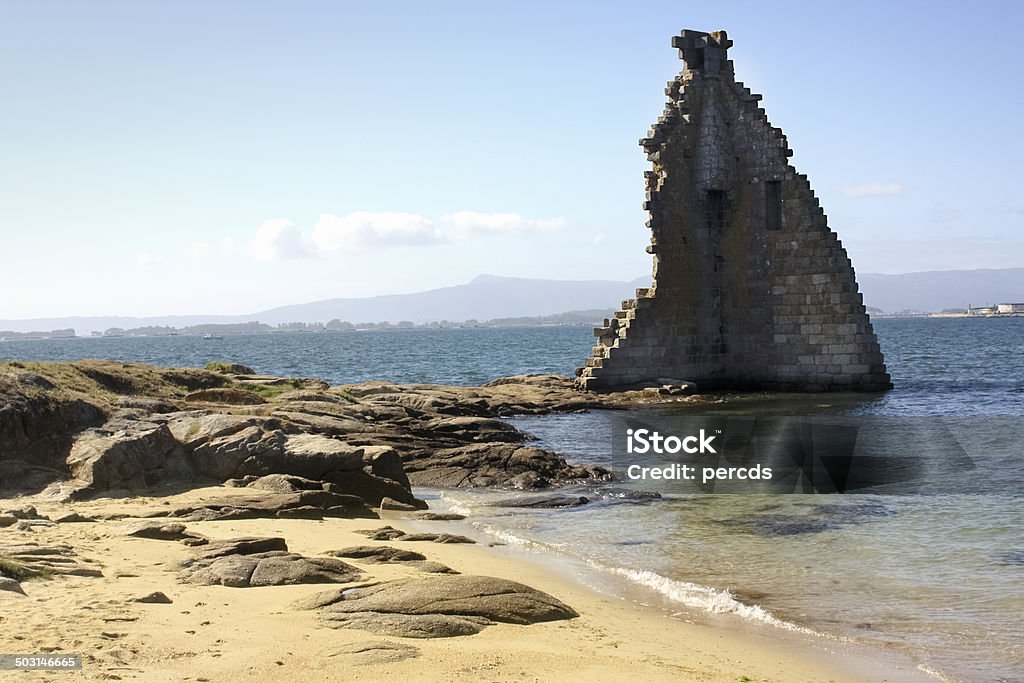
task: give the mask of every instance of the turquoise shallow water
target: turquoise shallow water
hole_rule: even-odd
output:
[[[566,510],[508,510],[487,505],[509,494],[491,491],[446,491],[444,501],[466,511],[481,529],[512,542],[536,545],[575,559],[691,613],[724,612],[784,629],[807,629],[906,653],[926,668],[958,681],[1024,681],[1024,350],[1024,318],[1007,319],[881,319],[874,323],[897,389],[881,396],[755,394],[700,410],[718,415],[814,415],[936,417],[947,421],[973,464],[962,488],[931,495],[675,495],[670,488],[662,500],[637,502],[623,496],[624,483],[578,490],[596,502]],[[215,340],[187,337],[48,340],[0,342],[0,358],[26,360],[103,358],[198,367],[212,360],[240,361],[264,373],[321,377],[335,384],[373,378],[409,382],[476,384],[504,375],[532,372],[570,373],[592,346],[589,327],[552,327],[238,336]],[[609,450],[619,415],[600,412],[514,419],[515,424],[573,461],[616,464]]]

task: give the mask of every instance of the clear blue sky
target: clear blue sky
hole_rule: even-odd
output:
[[[669,40],[683,28],[730,31],[737,77],[760,94],[771,121],[787,132],[798,170],[806,172],[859,272],[1024,266],[1024,207],[1020,164],[1024,151],[1022,4],[1013,2],[749,2],[387,2],[68,2],[0,0],[0,318],[109,314],[240,313],[315,299],[413,291],[465,282],[480,273],[564,279],[630,279],[649,272],[642,175],[649,165],[637,143],[663,109],[665,85],[682,65]]]

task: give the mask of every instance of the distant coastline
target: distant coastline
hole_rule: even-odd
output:
[[[181,327],[163,326],[145,326],[134,328],[109,328],[103,331],[94,331],[88,335],[78,335],[74,329],[26,332],[0,331],[0,341],[43,339],[142,337],[196,336],[213,337],[228,335],[275,334],[290,332],[324,333],[330,332],[386,331],[445,329],[531,327],[556,326],[583,326],[599,324],[602,318],[612,315],[610,310],[584,310],[550,315],[455,321],[444,320],[419,323],[404,321],[393,323],[389,321],[352,323],[347,321],[333,320],[326,322],[295,322],[272,325],[256,321],[242,323],[204,324]]]
[[[91,338],[207,337],[215,339],[224,336],[293,333],[324,333],[376,331],[440,330],[490,328],[581,326],[600,325],[603,319],[612,316],[612,311],[595,309],[540,316],[526,316],[480,320],[472,319],[459,321],[443,320],[420,323],[409,321],[360,322],[356,323],[340,320],[284,323],[273,325],[261,322],[201,324],[181,327],[165,326],[144,326],[133,328],[111,328],[80,335],[72,328],[43,331],[23,332],[0,330],[0,341]],[[870,316],[877,319],[910,318],[930,319],[973,318],[1024,318],[1024,312],[995,312],[979,313],[977,309],[934,312],[914,311],[887,312],[869,309]]]

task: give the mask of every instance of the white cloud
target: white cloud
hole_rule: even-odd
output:
[[[461,211],[443,216],[441,220],[446,226],[450,226],[452,236],[456,238],[465,238],[474,233],[498,233],[509,234],[531,232],[542,232],[556,230],[564,226],[565,222],[562,218],[540,220],[524,219],[521,215],[514,213],[485,213],[469,211]]]
[[[260,225],[248,247],[250,255],[256,260],[269,261],[299,258],[308,256],[312,253],[305,237],[294,223],[286,219],[273,219]]]
[[[868,183],[846,185],[841,188],[841,193],[846,196],[855,198],[881,196],[900,196],[904,194],[905,189],[903,185],[898,183],[888,183],[870,182]]]
[[[606,237],[602,234],[598,234],[593,237],[592,242],[593,245],[598,246],[602,245],[606,241]]]
[[[516,213],[488,213],[463,211],[447,214],[435,221],[418,214],[397,212],[371,212],[359,211],[341,217],[322,213],[308,238],[292,221],[284,219],[267,221],[259,227],[249,247],[250,256],[259,260],[275,260],[306,257],[337,252],[359,253],[382,247],[425,246],[453,243],[484,235],[507,235],[549,232],[565,226],[564,218],[541,219],[527,219]],[[221,249],[229,252],[233,246],[226,239]]]
[[[190,254],[192,259],[198,261],[207,259],[211,253],[211,247],[209,243],[205,242],[193,242],[190,246]]]
[[[161,263],[162,262],[162,258],[149,252],[140,252],[136,254],[135,260],[138,266],[147,267]]]
[[[312,243],[320,253],[339,251],[359,252],[375,246],[426,245],[447,241],[447,237],[428,219],[416,214],[393,212],[355,212],[343,217],[322,213],[312,232]]]

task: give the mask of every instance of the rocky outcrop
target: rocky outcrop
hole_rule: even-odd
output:
[[[56,575],[94,577],[103,577],[102,571],[91,561],[79,557],[72,547],[65,544],[44,546],[33,543],[21,543],[23,544],[0,545],[0,567],[5,567],[7,573],[16,573],[20,576],[9,576],[14,579]]]
[[[480,387],[452,387],[375,382],[332,388],[317,380],[295,380],[231,372],[242,368],[219,364],[215,370],[167,369],[144,365],[82,360],[75,363],[0,364],[0,488],[37,492],[48,486],[47,494],[59,500],[79,500],[112,492],[143,493],[159,487],[185,488],[228,482],[281,493],[317,489],[330,494],[356,496],[367,506],[410,510],[426,507],[412,495],[411,486],[501,486],[529,489],[609,476],[602,468],[570,465],[559,455],[527,444],[528,436],[497,418],[504,415],[615,406],[625,398],[579,394],[568,378],[549,375],[508,378]]]
[[[392,663],[420,656],[420,649],[403,643],[375,640],[339,646],[335,648],[335,652],[344,656],[347,664],[360,666],[385,663]]]
[[[310,490],[291,493],[275,493],[256,490],[250,493],[205,498],[201,503],[165,511],[158,511],[157,515],[176,518],[186,521],[211,521],[231,519],[248,519],[274,517],[282,518],[321,519],[328,517],[359,518],[378,518],[377,514],[369,508],[361,497],[320,490]]]
[[[419,638],[432,638],[471,635],[496,622],[525,625],[541,622],[575,618],[579,615],[568,606],[549,595],[519,583],[503,579],[480,576],[455,575],[431,577],[418,580],[397,580],[344,590],[328,591],[300,601],[298,608],[317,610],[327,626],[342,628],[359,628],[383,635]]]
[[[320,583],[348,583],[360,579],[364,574],[358,569],[334,558],[309,558],[287,551],[287,546],[283,538],[241,538],[211,542],[196,551],[191,558],[183,562],[182,580],[199,585],[222,585],[230,587],[252,587]]]
[[[436,562],[427,560],[425,556],[416,552],[385,546],[354,546],[335,551],[329,552],[329,556],[356,559],[363,562],[379,564],[396,564],[401,563],[429,573],[440,573],[453,574],[458,573],[446,565]]]
[[[157,540],[178,541],[192,546],[205,545],[209,543],[209,539],[201,535],[189,532],[184,524],[176,523],[144,523],[128,530],[126,535],[134,537]]]
[[[465,536],[443,533],[409,533],[390,526],[386,526],[376,529],[354,531],[376,541],[411,541],[445,543],[476,543],[476,541]]]
[[[120,418],[108,422],[101,427],[86,430],[77,438],[66,461],[73,479],[63,487],[64,497],[69,500],[81,500],[109,490],[125,490],[142,491],[158,484],[188,482],[193,479],[194,469],[184,449],[171,433],[166,424]]]

